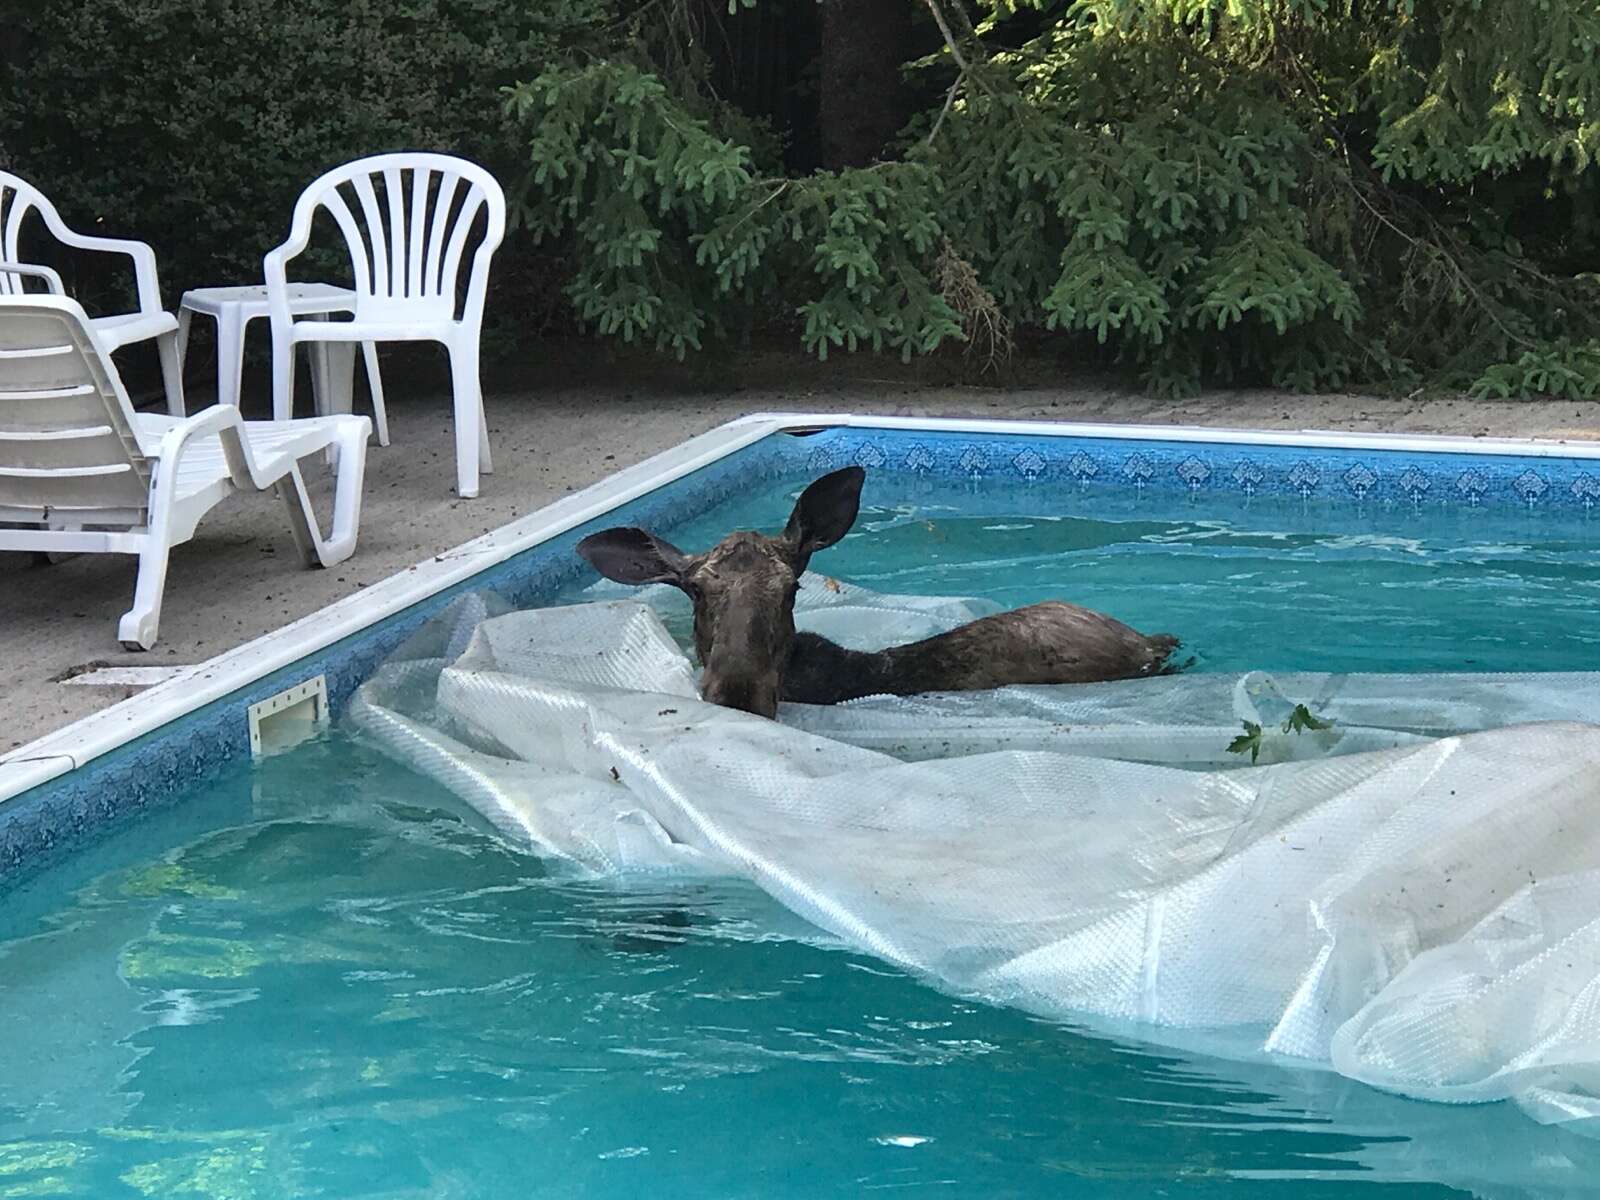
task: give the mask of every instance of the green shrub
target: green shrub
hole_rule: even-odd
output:
[[[1490,394],[1591,394],[1600,384],[1600,363],[1583,348],[1600,336],[1593,154],[1600,112],[1599,15],[1582,0],[1037,0],[1028,4],[991,0],[992,16],[973,30],[957,0],[923,0],[940,10],[964,64],[948,102],[913,123],[897,161],[835,176],[772,178],[726,115],[630,59],[556,67],[513,91],[509,112],[527,132],[522,220],[573,256],[568,293],[579,316],[600,334],[650,342],[681,356],[763,314],[797,315],[801,343],[817,354],[866,346],[920,354],[976,332],[1029,327],[1071,337],[1086,355],[1134,365],[1152,388],[1177,394],[1211,381],[1252,381],[1302,389],[1439,384]],[[949,52],[915,65],[943,98],[957,55]]]
[[[720,135],[675,98],[658,78],[632,65],[615,62],[549,70],[511,93],[507,110],[528,131],[528,166],[516,217],[540,239],[571,238],[577,263],[567,291],[580,318],[600,333],[654,345],[679,357],[703,347],[705,335],[726,336],[766,308],[780,305],[801,322],[801,342],[824,359],[832,349],[889,348],[904,356],[928,352],[961,331],[956,315],[929,280],[940,235],[937,177],[920,165],[901,163],[795,179],[758,176],[750,150]]]
[[[9,24],[9,69],[0,75],[0,141],[11,168],[50,194],[70,224],[150,241],[157,251],[168,305],[187,287],[259,280],[262,255],[285,237],[293,203],[304,186],[330,166],[367,154],[399,149],[436,150],[467,155],[508,176],[517,151],[503,117],[500,89],[592,39],[613,6],[606,0],[124,0],[86,2],[19,3],[0,25]],[[94,294],[112,275],[90,273],[75,280],[80,293]]]
[[[922,157],[944,180],[949,234],[1015,320],[1087,335],[1140,365],[1151,385],[1162,391],[1192,391],[1206,365],[1235,367],[1248,355],[1295,344],[1286,338],[1323,322],[1346,331],[1361,312],[1350,282],[1311,245],[1304,206],[1311,159],[1305,133],[1272,95],[1245,77],[1229,77],[1181,41],[1083,35],[1057,42],[1048,58],[1032,61],[1016,85],[979,93],[954,110]]]
[[[589,331],[683,356],[761,326],[786,333],[815,355],[866,348],[912,356],[963,342],[986,363],[1003,359],[1015,329],[1057,337],[1092,361],[1126,364],[1160,392],[1189,392],[1208,382],[1256,382],[1300,389],[1448,386],[1486,395],[1600,395],[1600,172],[1600,8],[1585,0],[906,0],[948,35],[947,48],[906,68],[928,106],[875,166],[794,178],[781,171],[780,136],[712,92],[712,55],[735,53],[721,13],[788,0],[123,0],[22,5],[0,8],[0,156],[57,198],[70,221],[151,240],[169,289],[258,277],[260,255],[282,237],[295,195],[321,169],[361,154],[400,147],[448,149],[483,161],[509,184],[516,224],[498,263],[489,314],[518,336],[559,305]]]
[[[1091,331],[1163,390],[1191,390],[1203,379],[1243,378],[1306,389],[1374,385],[1409,389],[1425,382],[1491,394],[1592,394],[1600,384],[1600,360],[1582,349],[1600,336],[1600,226],[1594,148],[1600,136],[1600,8],[1582,0],[1039,0],[1042,33],[988,60],[987,88],[969,87],[931,148],[949,195],[966,201],[951,235],[1017,316]],[[1006,231],[1010,213],[1046,237],[1025,250]],[[999,150],[1008,172],[988,171],[984,149]],[[1054,264],[1040,249],[1059,252],[1060,277],[1048,284]]]

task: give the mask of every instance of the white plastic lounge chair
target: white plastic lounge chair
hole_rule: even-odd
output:
[[[307,565],[331,566],[348,558],[355,548],[370,420],[350,415],[285,422],[244,422],[235,406],[217,405],[189,418],[135,413],[104,345],[77,301],[58,295],[0,296],[0,550],[137,554],[139,569],[133,608],[120,619],[119,638],[127,649],[150,649],[156,640],[169,551],[192,537],[201,517],[234,490],[263,491],[274,486],[287,505],[294,537]],[[332,450],[337,466],[332,533],[322,537],[297,464],[299,459]]]
[[[296,204],[288,240],[264,257],[264,271],[272,329],[274,416],[281,421],[293,415],[293,349],[298,342],[439,341],[449,352],[453,386],[458,494],[464,498],[478,495],[479,473],[492,471],[479,374],[479,341],[490,261],[504,234],[507,204],[495,177],[472,162],[434,153],[395,153],[362,159],[333,169],[309,185]],[[293,320],[285,264],[306,249],[317,209],[326,208],[341,230],[351,254],[355,294],[353,320]],[[486,218],[463,286],[465,251],[480,210]],[[348,411],[353,350],[343,358],[341,407]],[[358,220],[346,196],[353,197],[361,213]]]
[[[185,410],[176,334],[178,326],[177,316],[162,309],[155,257],[151,246],[139,241],[78,234],[66,225],[49,199],[38,189],[15,174],[0,169],[0,264],[19,264],[23,262],[20,243],[23,226],[30,211],[37,211],[51,235],[64,245],[76,249],[126,254],[133,260],[138,300],[138,312],[95,317],[89,320],[102,345],[112,352],[131,344],[154,338],[161,364],[168,409],[173,416],[182,416]],[[0,272],[0,297],[24,293],[25,279],[14,272]],[[45,271],[53,292],[61,293],[61,280],[53,271]]]

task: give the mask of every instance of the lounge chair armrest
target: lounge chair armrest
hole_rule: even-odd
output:
[[[217,404],[191,416],[185,417],[162,435],[160,452],[163,456],[180,452],[186,444],[195,438],[217,432],[225,428],[238,426],[243,421],[235,405]]]
[[[260,480],[244,434],[242,418],[236,406],[218,404],[185,419],[162,435],[159,451],[160,471],[157,481],[157,487],[169,486],[177,473],[177,465],[188,445],[196,439],[214,434],[220,436],[230,474],[235,484],[242,488],[263,488],[268,481]]]

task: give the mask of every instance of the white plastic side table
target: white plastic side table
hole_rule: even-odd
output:
[[[214,318],[217,326],[217,402],[237,405],[242,385],[244,337],[249,321],[269,316],[264,285],[192,289],[184,294],[179,305],[177,340],[180,374],[186,354],[191,322],[195,312]],[[353,378],[353,344],[321,343],[312,348],[314,394],[318,413],[350,407]],[[323,283],[296,283],[288,285],[290,311],[293,316],[318,317],[355,310],[355,292]],[[374,422],[380,446],[390,444],[375,342],[362,342],[366,373],[374,411]],[[334,370],[343,377],[335,388]],[[336,355],[340,360],[336,366],[330,359]]]

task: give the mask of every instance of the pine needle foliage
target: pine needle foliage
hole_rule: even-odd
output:
[[[112,0],[80,5],[0,0],[0,162],[43,186],[75,224],[138,235],[155,244],[170,291],[255,276],[300,187],[330,164],[384,149],[439,148],[482,159],[512,186],[517,227],[498,261],[492,312],[515,340],[559,312],[596,334],[687,356],[766,327],[820,356],[870,349],[910,357],[958,348],[989,370],[1022,338],[1062,345],[1088,365],[1122,364],[1158,392],[1181,395],[1211,383],[1262,383],[1303,390],[1453,388],[1491,397],[1600,395],[1600,3],[1595,0],[904,0],[940,50],[905,67],[924,109],[872,167],[789,176],[778,133],[715,93],[713,61],[741,10],[805,0]],[[85,299],[121,286],[119,272],[89,264],[70,282]]]
[[[748,148],[722,136],[675,97],[660,79],[629,63],[607,62],[548,71],[510,93],[509,112],[529,130],[531,168],[519,197],[517,218],[540,239],[570,238],[580,249],[567,291],[580,318],[600,333],[654,345],[679,357],[704,347],[707,333],[725,337],[763,308],[782,307],[807,349],[825,360],[833,349],[893,350],[908,360],[962,334],[959,319],[930,276],[940,241],[938,176],[923,165],[900,162],[797,179],[761,175]]]
[[[1094,359],[1131,365],[1154,391],[1182,395],[1210,382],[1260,382],[1298,389],[1455,387],[1490,396],[1600,392],[1595,148],[1600,132],[1600,12],[1591,0],[986,0],[922,0],[952,34],[951,48],[909,68],[945,100],[914,122],[893,158],[870,169],[785,180],[759,168],[747,144],[652,75],[649,63],[592,62],[554,67],[512,92],[509,111],[528,134],[529,181],[522,214],[539,236],[579,247],[569,297],[594,330],[685,354],[773,312],[817,355],[866,347],[919,355],[975,336],[962,296],[987,296],[983,329],[1051,331]]]

